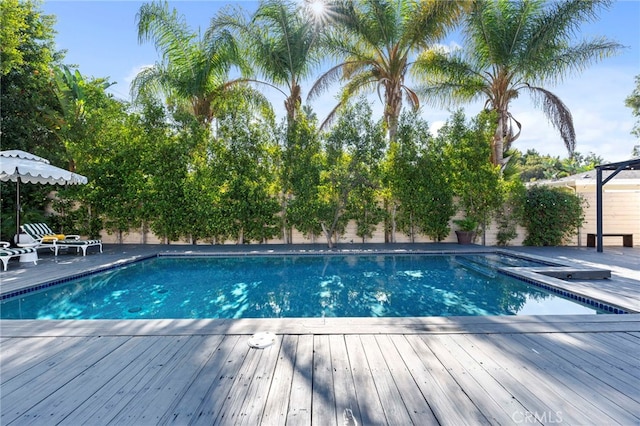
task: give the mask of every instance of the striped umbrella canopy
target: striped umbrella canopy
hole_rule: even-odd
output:
[[[55,166],[51,165],[48,160],[30,153],[19,150],[7,150],[5,151],[0,151],[0,181],[7,181],[16,182],[17,186],[16,217],[16,234],[19,234],[20,220],[20,183],[49,184],[54,185],[87,184],[87,177],[83,176]]]

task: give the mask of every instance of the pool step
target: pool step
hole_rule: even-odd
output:
[[[455,262],[459,265],[467,269],[469,269],[480,274],[490,278],[494,278],[497,276],[497,272],[488,265],[473,260],[465,257],[460,257],[456,256],[453,260]]]
[[[564,279],[590,280],[599,279],[606,279],[611,277],[611,271],[603,269],[586,269],[567,267],[560,267],[542,266],[540,267],[531,267],[521,268],[529,271],[555,278]]]

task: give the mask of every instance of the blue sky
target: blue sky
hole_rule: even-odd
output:
[[[623,102],[635,88],[634,77],[640,73],[640,0],[616,1],[612,8],[602,13],[598,22],[583,25],[581,37],[604,36],[627,46],[618,56],[601,61],[579,74],[571,76],[561,84],[546,87],[561,98],[572,112],[577,135],[577,151],[583,154],[593,152],[607,161],[620,161],[629,158],[634,146],[640,143],[631,133],[635,120],[629,108]],[[56,15],[56,47],[67,51],[65,63],[76,65],[84,76],[107,77],[117,84],[110,90],[117,98],[129,100],[129,84],[140,68],[154,63],[158,57],[152,43],[138,44],[136,28],[136,13],[144,2],[136,1],[87,1],[47,0],[42,6],[44,13]],[[563,158],[567,155],[562,140],[526,94],[511,104],[511,113],[523,124],[522,134],[513,146],[524,152],[529,149]],[[219,9],[229,4],[239,5],[248,10],[254,10],[258,2],[200,1],[173,1],[169,4],[183,14],[192,28],[204,32],[210,20]],[[435,131],[450,116],[450,112],[424,105],[423,114]],[[310,103],[322,120],[335,104],[334,97],[338,88]],[[283,98],[276,91],[266,91],[279,115],[283,116]],[[466,105],[465,110],[469,117],[475,115],[483,105]],[[453,34],[444,44],[462,44],[461,37]],[[381,114],[382,109],[377,96],[372,96],[377,113]],[[310,81],[303,85],[303,98],[311,85]]]

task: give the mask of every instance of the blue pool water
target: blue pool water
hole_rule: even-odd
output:
[[[499,255],[482,255],[438,256],[416,255],[328,256],[187,257],[158,257],[82,278],[2,302],[0,314],[3,319],[107,319],[226,318],[334,317],[377,317],[566,314],[599,313],[596,309],[563,298],[495,271],[491,266],[540,266],[525,260]]]

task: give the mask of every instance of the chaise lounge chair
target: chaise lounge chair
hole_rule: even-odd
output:
[[[63,235],[54,233],[45,223],[35,223],[33,224],[25,224],[21,226],[21,231],[25,234],[34,242],[39,243],[37,249],[44,248],[51,248],[57,257],[59,248],[76,248],[76,252],[82,251],[85,257],[87,249],[92,246],[99,246],[100,252],[103,253],[102,240],[82,240],[79,235]]]
[[[27,248],[20,248],[12,249],[14,248],[9,248],[10,242],[0,241],[0,260],[3,265],[3,270],[6,271],[7,269],[8,263],[11,258],[24,255],[30,253],[35,253],[36,249],[31,247]],[[34,256],[33,262],[37,265],[37,256]]]

